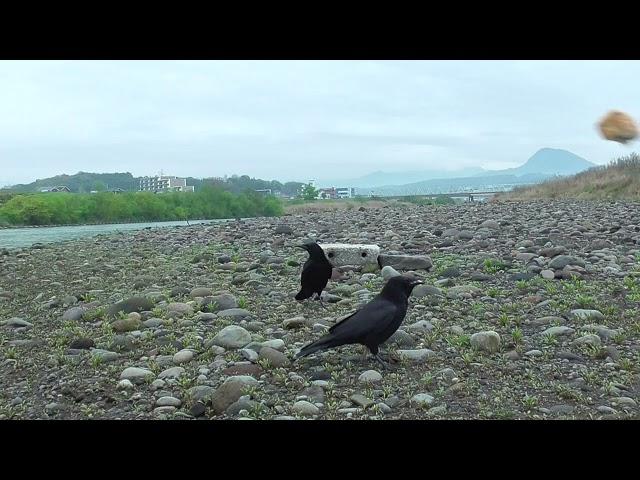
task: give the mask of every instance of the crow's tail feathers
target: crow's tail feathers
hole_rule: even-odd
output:
[[[295,359],[307,356],[318,351],[327,349],[332,347],[337,346],[335,337],[332,335],[325,335],[325,336],[316,341],[309,344],[305,346],[296,354]]]

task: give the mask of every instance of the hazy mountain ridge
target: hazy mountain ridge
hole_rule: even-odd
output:
[[[522,165],[518,167],[500,170],[484,170],[474,175],[431,179],[411,182],[401,185],[390,183],[378,186],[356,188],[356,193],[362,195],[379,195],[384,196],[432,194],[458,192],[470,190],[484,190],[491,191],[508,190],[516,186],[529,185],[548,180],[558,176],[572,175],[592,168],[595,164],[566,150],[546,148],[542,148],[536,152]]]
[[[536,152],[523,164],[518,167],[499,170],[487,170],[480,167],[452,172],[448,171],[430,170],[407,172],[386,172],[378,171],[356,179],[340,180],[326,180],[316,182],[321,186],[347,186],[356,187],[356,191],[360,194],[369,194],[372,190],[384,192],[388,195],[413,195],[418,189],[424,193],[446,193],[449,186],[455,190],[465,186],[477,188],[493,188],[493,184],[506,182],[509,184],[518,185],[542,181],[557,175],[571,175],[588,169],[597,165],[566,150],[547,148],[542,148]],[[437,191],[428,191],[428,187],[435,187]],[[490,177],[503,177],[505,178],[491,180]]]
[[[477,177],[470,177],[442,179],[435,179],[403,185],[388,185],[379,187],[363,188],[356,188],[356,194],[361,195],[391,196],[412,195],[419,195],[460,192],[469,190],[482,191],[493,191],[508,190],[514,186],[519,185],[527,185],[537,183],[555,177],[554,175],[542,174],[527,174],[522,176],[510,175],[497,175]]]
[[[459,178],[473,176],[477,174],[482,174],[486,171],[478,166],[473,168],[454,171],[429,170],[400,172],[392,172],[376,171],[368,174],[361,177],[348,179],[320,179],[315,182],[319,187],[346,186],[359,188],[393,185],[401,185],[414,182],[445,178]]]

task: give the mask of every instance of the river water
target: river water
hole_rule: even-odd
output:
[[[157,228],[176,226],[185,226],[188,224],[184,221],[174,221],[170,222],[157,222],[135,223],[70,226],[25,228],[16,228],[0,229],[0,248],[20,248],[27,247],[35,243],[51,243],[108,233],[140,230],[148,227]],[[203,223],[224,222],[228,220],[194,220],[189,222],[190,225]]]

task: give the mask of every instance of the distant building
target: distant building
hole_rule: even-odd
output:
[[[40,188],[40,192],[71,192],[70,188],[66,186],[56,186],[54,187]]]
[[[351,187],[331,187],[329,188],[324,188],[318,189],[318,194],[316,198],[321,199],[338,199],[351,198],[355,196],[355,188]]]
[[[335,187],[332,187],[328,188],[324,188],[318,189],[317,197],[315,198],[322,199],[336,199],[338,198],[337,191]]]
[[[156,193],[172,191],[190,192],[194,192],[194,186],[186,186],[186,178],[181,178],[174,176],[168,176],[160,175],[162,176],[150,177],[144,177],[140,178],[139,187],[139,191],[151,191]]]
[[[355,197],[355,188],[351,187],[338,187],[340,188],[336,188],[337,197],[340,198],[351,198]]]
[[[114,193],[121,193],[125,191],[124,189],[117,187],[113,188],[111,188],[107,190],[107,192]]]
[[[266,189],[256,189],[255,191],[265,196],[283,197],[282,192],[278,190]]]

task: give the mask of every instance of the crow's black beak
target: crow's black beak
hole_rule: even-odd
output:
[[[417,279],[415,280],[410,284],[413,286],[424,284],[423,280]]]

